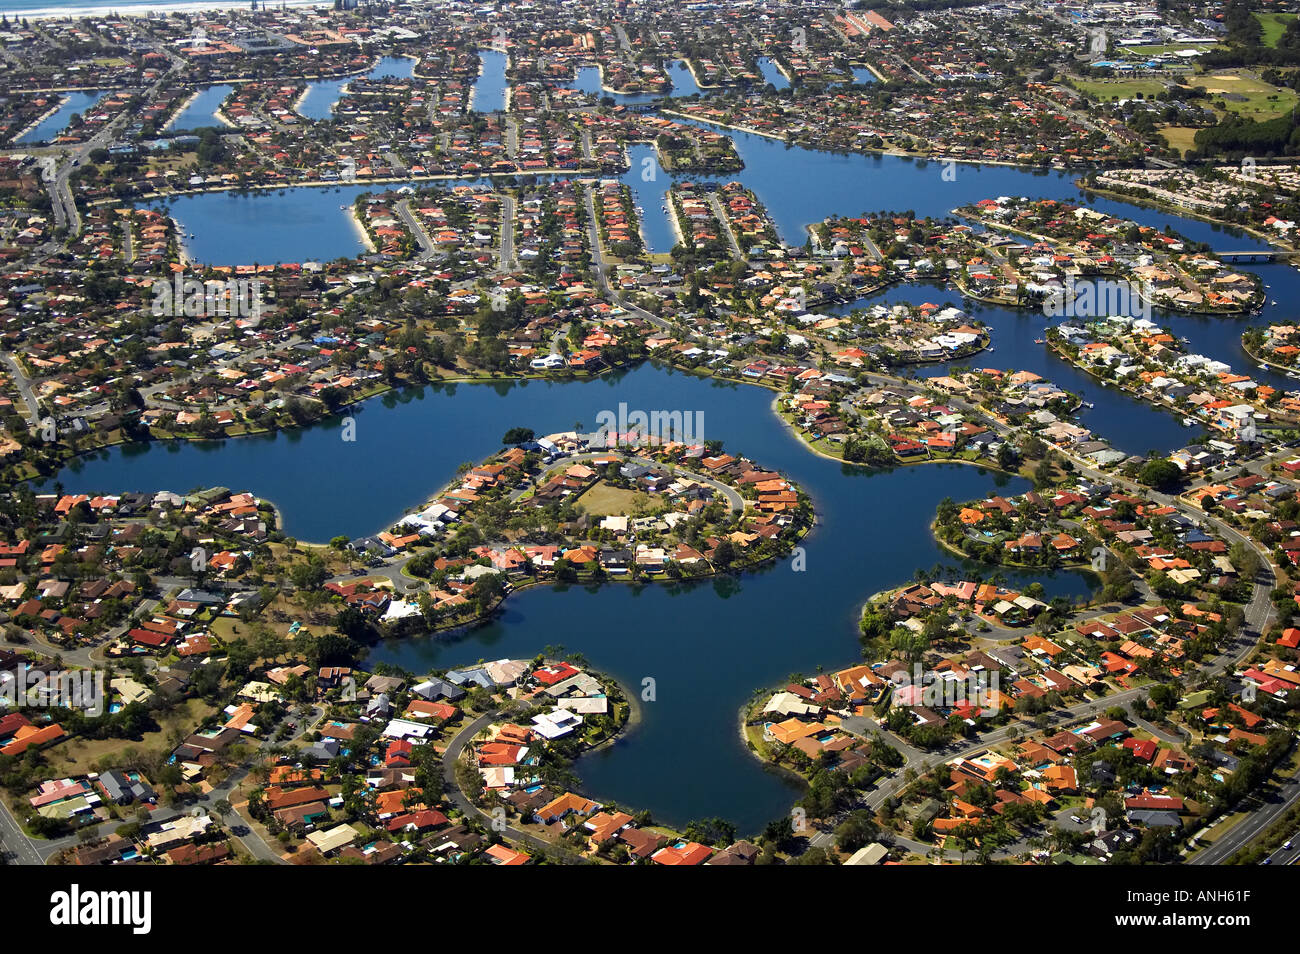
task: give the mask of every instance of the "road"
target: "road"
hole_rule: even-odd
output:
[[[106,837],[132,818],[113,819],[56,839],[29,838],[24,832],[21,825],[6,805],[0,800],[0,843],[17,864],[43,865],[60,852],[83,843],[88,839]],[[210,812],[217,801],[228,800],[248,774],[250,766],[265,757],[270,746],[275,744],[264,738],[259,742],[245,763],[232,769],[224,781],[192,802],[175,807],[155,806],[151,812],[148,824],[158,824],[192,813],[193,809],[200,807]],[[247,829],[247,834],[231,836],[253,857],[261,861],[283,863],[281,855],[260,836],[243,814],[235,809],[236,823]],[[325,710],[313,708],[299,720],[299,728],[283,742],[301,738],[325,716]]]
[[[1284,842],[1267,857],[1266,863],[1276,865],[1295,865],[1300,859],[1300,851],[1295,847],[1296,839],[1300,837],[1300,832],[1292,832]],[[1290,849],[1284,846],[1289,843],[1293,846]]]
[[[78,208],[70,187],[70,176],[87,158],[91,152],[98,148],[106,148],[113,143],[120,128],[130,123],[134,114],[123,110],[90,138],[74,147],[67,160],[46,178],[57,227],[65,228],[70,238],[81,234],[82,224]],[[185,65],[183,58],[167,49],[170,65],[149,88],[142,92],[144,102],[151,102],[163,87],[170,84],[173,73]]]
[[[410,209],[410,199],[401,199],[394,207],[402,221],[415,239],[419,247],[419,259],[423,261],[432,258],[436,253],[436,247],[427,230]]]
[[[1233,826],[1210,846],[1195,853],[1189,863],[1193,865],[1212,865],[1225,863],[1252,841],[1264,833],[1273,823],[1300,800],[1300,778],[1293,774],[1286,777],[1276,786],[1276,790],[1267,792],[1262,796],[1251,796],[1264,799],[1263,804]],[[1294,856],[1286,864],[1294,863]],[[1298,853],[1293,850],[1289,854],[1293,856]]]
[[[708,193],[708,203],[726,238],[733,258],[738,259],[744,258],[729,219],[716,193]]]
[[[27,837],[21,826],[6,806],[0,801],[0,845],[10,860],[15,864],[28,865],[44,865],[45,857],[36,847],[38,843]]]
[[[515,260],[514,243],[514,224],[516,208],[516,201],[512,195],[501,192],[502,218],[500,232],[500,249],[498,261],[498,271],[503,272],[510,272],[516,270],[518,266]]]
[[[593,266],[597,282],[604,297],[620,306],[633,315],[663,330],[671,330],[671,325],[668,321],[622,299],[608,281],[603,247],[601,242],[594,203],[592,186],[588,183],[583,190],[588,218],[588,227]]]
[[[456,778],[456,767],[465,748],[479,733],[495,722],[510,718],[514,710],[513,706],[484,714],[463,727],[450,741],[443,756],[442,763],[445,793],[467,818],[475,819],[502,835],[568,863],[582,863],[584,858],[530,833],[507,824],[504,828],[498,828],[499,821],[473,804],[460,788]]]
[[[0,356],[0,360],[8,369],[28,411],[28,418],[33,428],[39,428],[41,419],[39,402],[31,388],[30,380],[13,354],[8,352],[2,352]]]

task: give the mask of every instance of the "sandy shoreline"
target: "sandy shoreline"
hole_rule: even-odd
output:
[[[686,246],[686,241],[679,218],[679,206],[676,195],[670,190],[667,196],[667,202],[669,206],[669,210],[666,216],[667,217],[676,237],[676,245]]]
[[[348,208],[348,217],[368,251],[373,254],[376,250],[376,246],[364,224],[357,213],[355,202]]]
[[[180,118],[200,96],[212,87],[199,88],[180,105],[159,132],[172,132]],[[212,118],[219,123],[231,128],[237,128],[222,112],[225,98],[212,113]],[[175,130],[180,133],[188,132],[187,129]],[[211,85],[231,85],[225,83]]]
[[[246,9],[249,5],[241,0],[191,0],[187,2],[158,3],[154,2],[132,3],[96,4],[61,7],[39,6],[5,9],[6,15],[13,17],[39,19],[76,18],[103,16],[146,16],[176,12],[186,12],[193,13],[212,10]],[[280,4],[290,7],[332,7],[332,4],[315,0],[277,0]]]

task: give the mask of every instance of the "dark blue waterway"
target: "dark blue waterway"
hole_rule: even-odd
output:
[[[356,77],[345,77],[340,79],[326,80],[309,84],[302,99],[297,108],[297,112],[304,117],[313,120],[330,120],[333,116],[333,110],[349,85]],[[367,79],[377,79],[388,77],[407,79],[412,78],[417,61],[412,57],[386,56],[381,58],[373,68],[363,76]]]
[[[759,57],[756,63],[766,83],[771,85],[778,90],[784,90],[790,88],[791,84],[789,80],[781,70],[776,62],[768,57]]]
[[[47,142],[67,129],[74,114],[84,114],[103,98],[103,91],[74,91],[63,94],[64,100],[56,110],[16,140],[15,144],[24,145]]]
[[[668,253],[677,242],[676,232],[671,223],[671,213],[665,212],[668,191],[673,180],[663,169],[658,160],[655,148],[649,144],[635,144],[628,147],[629,171],[621,177],[621,181],[630,187],[636,203],[643,211],[638,214],[641,224],[641,232],[648,252],[655,253]]]
[[[943,165],[897,157],[817,152],[751,134],[732,134],[746,169],[721,178],[742,181],[766,203],[784,242],[803,245],[807,226],[834,214],[853,215],[882,210],[911,210],[920,215],[944,216],[958,206],[998,195],[1042,196],[1080,202],[1160,228],[1168,224],[1193,239],[1221,248],[1265,248],[1263,241],[1200,221],[1181,218],[1100,198],[1084,199],[1069,174],[1031,172],[1011,167],[958,164],[955,182],[942,179]],[[187,230],[197,234],[189,250],[198,260],[218,264],[293,261],[355,255],[361,247],[359,236],[332,190],[301,187],[239,195],[225,191],[176,199],[175,212]],[[644,210],[643,225],[651,251],[667,252],[674,241],[662,198],[673,179],[658,164],[649,147],[632,146],[632,166],[622,179],[633,187]],[[347,203],[367,186],[346,186]],[[485,50],[484,58],[505,55]]]
[[[413,639],[382,644],[372,657],[419,671],[486,658],[529,656],[554,643],[580,652],[633,688],[648,676],[657,680],[657,702],[645,704],[642,724],[626,741],[584,760],[578,769],[591,793],[650,808],[671,822],[720,813],[749,831],[787,810],[792,793],[787,782],[764,771],[739,742],[735,714],[752,690],[779,680],[793,671],[853,662],[857,655],[854,624],[858,607],[869,594],[909,579],[914,569],[952,560],[939,552],[926,528],[941,497],[971,498],[1001,486],[1007,494],[1025,486],[974,467],[954,465],[915,467],[872,475],[808,453],[770,411],[772,393],[644,365],[628,373],[586,383],[463,386],[375,398],[356,414],[356,443],[345,443],[337,420],[297,433],[220,442],[111,450],[72,465],[59,475],[65,489],[185,489],[215,484],[249,488],[280,505],[288,533],[310,541],[374,531],[443,485],[462,461],[479,459],[497,449],[504,430],[522,424],[542,433],[590,424],[601,410],[618,408],[703,410],[706,435],[800,481],[816,502],[820,526],[806,541],[807,571],[794,574],[786,563],[762,573],[680,589],[609,586],[596,591],[533,589],[509,599],[504,618],[459,640]],[[1043,580],[1050,593],[1085,593],[1087,583],[1075,574],[1059,574]]]
[[[1267,243],[1235,230],[1133,206],[1099,196],[1087,197],[1073,184],[1077,173],[1031,171],[1010,166],[957,164],[955,178],[948,182],[943,178],[944,164],[901,157],[813,151],[755,134],[729,131],[746,169],[726,177],[743,182],[763,199],[785,242],[800,246],[806,241],[806,227],[831,215],[853,215],[884,210],[910,210],[921,216],[947,216],[952,209],[983,199],[1005,195],[1056,198],[1080,203],[1159,228],[1169,224],[1189,238],[1220,248],[1267,249]],[[694,123],[705,128],[720,128],[703,123]]]
[[[234,86],[227,84],[218,84],[200,89],[196,95],[166,128],[168,132],[183,132],[208,127],[221,127],[225,125],[216,115],[223,102],[234,90]]]
[[[926,466],[870,475],[809,454],[770,413],[771,393],[644,366],[629,373],[587,383],[468,386],[376,398],[357,413],[357,443],[343,443],[337,420],[294,434],[202,445],[116,449],[64,470],[60,477],[68,490],[188,489],[214,483],[249,489],[281,505],[289,533],[311,541],[374,531],[442,485],[461,461],[478,459],[495,450],[503,430],[521,424],[542,432],[570,428],[625,400],[631,408],[704,410],[707,434],[764,464],[782,469],[812,493],[822,526],[807,540],[807,572],[796,575],[786,563],[762,573],[683,589],[606,587],[597,591],[534,589],[509,600],[503,618],[459,640],[413,639],[381,645],[374,656],[416,670],[504,656],[531,656],[549,644],[577,650],[636,692],[646,677],[656,679],[657,701],[643,705],[643,724],[625,740],[580,762],[579,771],[591,794],[647,808],[672,823],[704,815],[724,815],[749,832],[786,811],[793,794],[788,782],[763,770],[738,741],[735,712],[755,688],[771,685],[792,671],[852,662],[856,657],[854,620],[866,596],[909,579],[914,569],[945,561],[926,530],[938,499],[978,497],[998,485],[1011,494],[1025,486],[967,466]],[[956,182],[943,182],[940,166],[891,157],[838,156],[791,148],[757,136],[736,136],[747,169],[738,176],[768,204],[786,241],[801,244],[805,225],[826,216],[890,208],[937,215],[976,199],[1007,193],[1081,200],[1069,176],[961,165]],[[356,252],[339,207],[366,186],[342,189],[293,189],[254,197],[204,196],[176,204],[182,223],[202,222],[208,261],[301,260]],[[1035,370],[1097,404],[1083,420],[1125,451],[1175,447],[1194,434],[1167,415],[1099,387],[1034,344],[1046,323],[1041,315],[969,304],[966,310],[993,325],[995,351],[970,363]],[[1259,267],[1279,302],[1251,319],[1167,318],[1194,348],[1248,370],[1238,344],[1241,328],[1287,314],[1300,293],[1296,272],[1284,266]],[[1089,204],[1159,227],[1166,225],[1218,247],[1257,248],[1262,244],[1208,225],[1102,199]],[[636,153],[628,180],[638,191],[652,248],[659,248],[666,222],[654,223],[668,178],[660,170],[646,183]],[[954,293],[920,285],[889,289],[882,301],[958,300]],[[1073,574],[1043,581],[1051,593],[1080,593],[1086,584]],[[264,254],[259,234],[273,228],[278,255]]]
[[[607,97],[621,105],[636,105],[657,101],[661,96],[649,93],[625,94],[608,91],[601,88],[600,71],[598,67],[579,67],[575,72],[575,78],[572,82],[556,84],[559,88],[578,90],[599,98]],[[675,98],[691,96],[702,92],[686,64],[681,60],[671,62],[666,69],[671,85],[668,95]]]
[[[971,318],[986,323],[992,330],[993,349],[957,362],[916,366],[915,373],[922,378],[946,374],[956,365],[971,367],[1034,371],[1095,406],[1080,408],[1078,420],[1120,450],[1134,454],[1146,454],[1148,450],[1171,451],[1190,441],[1201,429],[1185,427],[1177,417],[1111,387],[1102,387],[1094,378],[1052,354],[1044,345],[1034,343],[1058,320],[1045,318],[1039,310],[1027,309],[1017,310],[963,299],[959,293],[934,284],[898,285],[854,302],[817,309],[827,313],[842,314],[880,304],[891,305],[903,302],[917,305],[928,302],[962,308]]]
[[[491,50],[480,50],[481,72],[474,84],[471,102],[471,108],[475,111],[484,113],[505,110],[508,85],[506,77],[507,57],[505,53]]]

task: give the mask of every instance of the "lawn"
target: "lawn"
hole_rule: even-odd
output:
[[[602,480],[596,483],[580,497],[578,501],[587,513],[595,516],[618,515],[632,515],[638,497],[644,500],[644,495],[636,491],[613,487]]]
[[[93,740],[76,737],[47,749],[42,754],[49,762],[49,777],[56,778],[87,773],[93,764],[106,756],[116,754],[132,748],[142,751],[170,749],[169,734],[174,730],[189,735],[202,719],[216,711],[214,707],[198,699],[188,699],[158,719],[160,729],[145,733],[139,740],[116,738]]]
[[[267,607],[259,622],[277,635],[288,638],[291,625],[295,620],[300,623],[299,632],[322,636],[325,628],[312,626],[306,622],[307,610],[280,594]],[[250,638],[254,627],[236,617],[222,616],[215,619],[210,627],[211,633],[224,642]],[[276,610],[289,617],[287,621],[276,621],[272,616]]]
[[[1150,98],[1157,96],[1167,88],[1169,81],[1158,79],[1120,78],[1111,79],[1072,79],[1071,84],[1081,91],[1101,101],[1132,99],[1137,97]]]
[[[1152,44],[1123,47],[1123,52],[1139,55],[1154,56],[1169,53],[1176,53],[1186,51],[1192,51],[1198,53],[1203,53],[1215,48],[1216,44],[1202,43],[1170,43],[1168,44]]]
[[[1276,47],[1289,22],[1295,19],[1296,14],[1280,13],[1254,13],[1255,18],[1260,22],[1262,29],[1262,43],[1269,48]]]
[[[1194,139],[1195,133],[1199,130],[1195,127],[1171,126],[1161,127],[1159,131],[1171,148],[1175,149],[1182,153],[1195,147]]]
[[[1239,96],[1243,99],[1223,99],[1224,106],[1229,112],[1263,122],[1289,113],[1296,105],[1298,97],[1294,90],[1275,87],[1241,71],[1227,71],[1199,77],[1194,81],[1195,85],[1204,86],[1213,98],[1225,94]]]

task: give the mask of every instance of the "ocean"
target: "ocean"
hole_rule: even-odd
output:
[[[174,0],[170,2],[155,0],[118,0],[106,3],[95,3],[84,0],[0,0],[0,13],[25,17],[77,17],[110,13],[140,15],[178,11],[193,12],[221,9],[251,8],[251,0]],[[271,6],[333,6],[329,0],[278,0]]]

